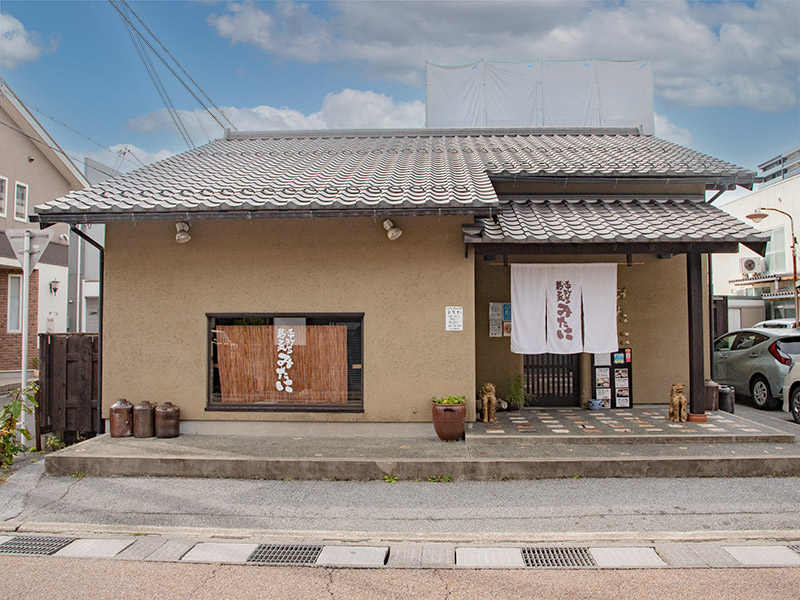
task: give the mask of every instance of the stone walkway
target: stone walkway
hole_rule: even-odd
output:
[[[685,422],[681,423],[669,421],[667,406],[646,406],[629,409],[592,411],[579,408],[546,408],[499,412],[496,423],[475,423],[468,435],[481,438],[519,436],[525,438],[544,437],[549,443],[559,443],[558,438],[565,438],[570,442],[576,442],[576,438],[585,438],[592,441],[602,438],[618,443],[630,438],[637,438],[649,442],[665,437],[687,441],[697,440],[743,442],[792,441],[773,427],[733,414],[720,411],[707,412],[707,423]]]

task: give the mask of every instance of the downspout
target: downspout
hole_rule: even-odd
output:
[[[71,224],[70,229],[79,237],[94,247],[99,251],[99,282],[98,317],[99,325],[98,348],[98,377],[97,422],[96,426],[97,432],[99,434],[104,432],[104,425],[102,417],[102,375],[103,371],[102,367],[103,357],[103,310],[104,288],[104,247],[77,227],[75,224]]]

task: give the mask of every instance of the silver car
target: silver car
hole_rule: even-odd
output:
[[[795,361],[784,381],[783,392],[783,410],[790,412],[796,423],[800,423],[800,361]]]
[[[714,344],[714,378],[717,383],[731,386],[740,394],[749,395],[757,408],[768,410],[776,409],[782,399],[783,383],[795,356],[800,355],[800,331],[792,329],[762,328],[752,328],[727,333],[716,340]]]

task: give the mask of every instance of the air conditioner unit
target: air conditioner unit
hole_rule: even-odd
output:
[[[761,257],[745,257],[739,259],[740,270],[743,275],[747,275],[763,273],[765,269],[764,259]]]

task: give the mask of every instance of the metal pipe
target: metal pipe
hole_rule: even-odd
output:
[[[74,225],[70,225],[70,229],[78,236],[94,247],[99,251],[99,281],[98,318],[99,323],[98,346],[98,391],[96,428],[98,434],[103,433],[104,431],[102,415],[102,379],[103,370],[102,366],[103,360],[103,313],[104,285],[104,247],[95,240],[86,234]]]
[[[25,393],[28,383],[28,321],[30,317],[29,312],[29,297],[31,254],[31,231],[27,229],[24,232],[23,252],[21,261],[23,273],[22,288],[20,295],[20,301],[22,306],[21,317],[21,387],[22,393]],[[20,412],[20,428],[27,431],[28,426],[25,409]],[[23,446],[27,446],[27,441],[25,437],[21,436],[20,441]]]

